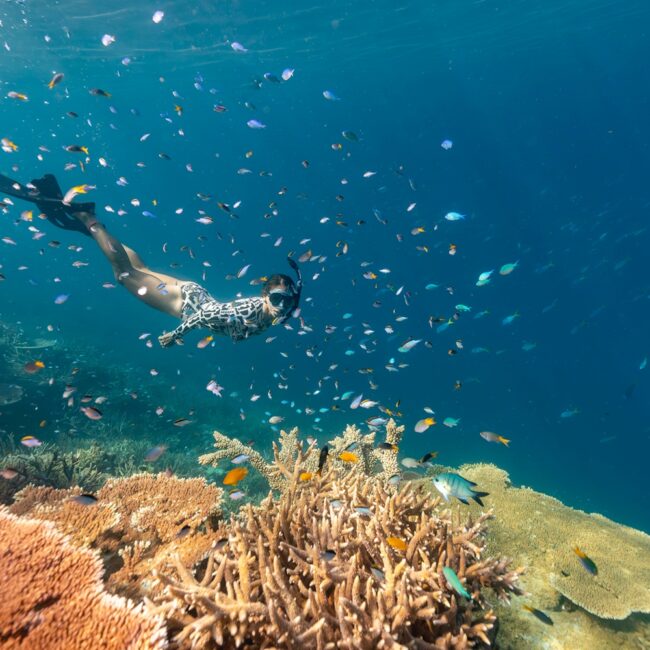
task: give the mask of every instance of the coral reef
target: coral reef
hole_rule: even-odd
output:
[[[102,550],[109,578],[109,586],[117,592],[138,596],[140,589],[138,581],[149,573],[152,567],[171,551],[178,552],[191,564],[202,559],[210,546],[205,533],[197,529],[215,523],[219,515],[223,489],[207,484],[203,478],[182,479],[164,474],[137,474],[127,478],[111,479],[96,493],[97,503],[93,505],[81,505],[72,498],[82,493],[80,487],[62,490],[46,487],[28,486],[16,495],[16,501],[11,507],[12,513],[54,522],[61,531],[70,535],[75,542]]]
[[[537,647],[578,648],[633,648],[650,647],[650,626],[647,618],[631,613],[650,611],[650,537],[642,532],[616,523],[598,514],[590,514],[570,508],[556,499],[527,488],[513,487],[506,472],[492,465],[480,464],[462,466],[459,471],[465,477],[476,482],[491,495],[487,499],[495,513],[487,543],[487,551],[503,553],[527,567],[523,585],[530,596],[526,602],[547,612],[556,623],[553,627],[542,625],[532,616],[518,607],[496,608],[502,623],[498,642],[506,648]],[[596,562],[599,575],[593,576],[584,570],[573,551],[575,545],[581,548]],[[473,504],[469,511],[478,512],[479,508]],[[594,616],[604,619],[600,624]]]
[[[264,476],[273,490],[281,491],[286,488],[288,477],[292,474],[281,469],[295,465],[299,450],[298,428],[293,428],[288,432],[281,430],[279,443],[273,443],[274,461],[268,463],[260,453],[238,440],[224,435],[216,431],[213,434],[217,451],[199,456],[199,464],[216,467],[221,460],[233,458],[243,453],[250,457],[250,464]],[[328,463],[347,467],[350,471],[363,473],[366,477],[383,482],[400,472],[397,460],[397,452],[390,449],[379,449],[376,445],[374,431],[364,435],[355,425],[348,425],[342,434],[327,443],[329,448]],[[405,426],[398,426],[392,418],[386,425],[385,441],[398,448]],[[359,457],[359,464],[347,464],[339,459],[339,454],[353,444],[356,453]],[[318,455],[308,454],[301,459],[303,471],[315,472],[318,465]]]
[[[5,586],[0,604],[0,645],[7,650],[15,648],[46,648],[50,650],[67,650],[71,648],[102,648],[106,650],[161,650],[167,647],[166,631],[163,619],[144,612],[142,606],[135,606],[127,600],[108,594],[103,590],[101,562],[93,552],[75,547],[49,523],[16,517],[0,507],[0,572]]]
[[[75,486],[79,486],[88,491],[93,491],[99,488],[109,476],[105,471],[107,454],[98,445],[67,452],[61,450],[53,445],[44,445],[35,449],[27,450],[16,450],[3,458],[2,466],[15,468],[20,474],[12,484],[15,488],[30,483],[58,488],[65,488]]]
[[[152,605],[152,612],[166,616],[176,647],[209,648],[297,648],[353,648],[404,647],[462,648],[489,644],[496,617],[486,603],[482,590],[490,587],[501,599],[517,592],[518,571],[509,571],[507,560],[482,558],[485,524],[490,515],[484,514],[472,521],[454,523],[449,510],[439,511],[440,501],[407,484],[396,491],[358,471],[352,471],[333,465],[325,474],[303,482],[300,477],[314,451],[299,444],[292,461],[275,448],[275,464],[284,479],[284,488],[278,498],[271,494],[258,506],[247,504],[238,517],[232,517],[208,557],[207,566],[194,572],[176,557],[157,571],[157,579],[165,588]],[[471,596],[471,600],[461,599],[448,584],[441,570],[451,565]]]

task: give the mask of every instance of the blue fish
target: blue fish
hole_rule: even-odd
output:
[[[470,600],[472,599],[471,595],[467,591],[463,585],[455,572],[451,567],[445,566],[443,569],[443,573],[449,585],[453,588],[456,593]]]
[[[438,475],[433,479],[434,485],[446,501],[449,501],[449,497],[455,497],[464,504],[468,505],[468,499],[472,499],[477,503],[482,506],[484,505],[481,498],[489,494],[486,492],[480,492],[474,489],[477,484],[466,479],[458,474],[450,472],[446,472]]]

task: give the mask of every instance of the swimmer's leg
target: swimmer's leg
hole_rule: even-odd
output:
[[[96,221],[94,214],[86,212],[75,212],[74,216],[81,222],[96,242],[112,266],[115,277],[132,294],[147,305],[181,319],[182,300],[181,289],[182,281],[174,277],[152,271],[146,267],[135,251],[125,246],[117,239],[107,231],[103,224]],[[160,284],[166,285],[159,289]]]

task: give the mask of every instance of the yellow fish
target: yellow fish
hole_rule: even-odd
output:
[[[385,539],[389,545],[393,548],[400,551],[406,551],[408,546],[405,540],[395,537],[389,537]]]
[[[225,476],[223,480],[223,485],[235,485],[243,479],[245,478],[248,473],[248,469],[244,467],[238,467],[229,471]]]
[[[355,463],[359,462],[359,457],[355,453],[348,451],[344,451],[339,454],[339,459],[345,462],[348,462]]]
[[[302,481],[307,481],[311,480],[313,476],[311,472],[301,472],[299,476],[299,480]]]

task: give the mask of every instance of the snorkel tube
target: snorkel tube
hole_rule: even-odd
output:
[[[294,294],[295,305],[288,313],[281,317],[274,320],[273,324],[275,325],[283,323],[287,321],[295,311],[298,308],[300,300],[303,283],[302,282],[302,276],[298,265],[291,257],[287,257],[288,262],[296,274],[297,280],[295,285]]]

